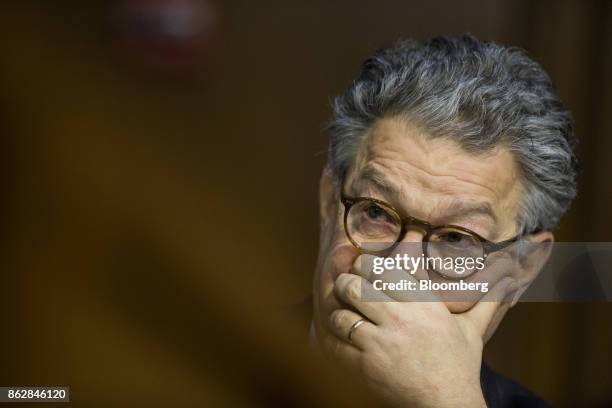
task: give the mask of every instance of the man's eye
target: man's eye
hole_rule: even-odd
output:
[[[370,205],[366,210],[368,217],[372,219],[380,219],[382,216],[383,218],[386,216],[386,212],[380,207],[377,205]]]
[[[450,232],[444,235],[445,241],[446,241],[450,243],[461,243],[462,239],[466,238],[463,234],[455,232]]]
[[[461,248],[466,249],[471,247],[477,245],[477,241],[471,236],[460,232],[452,231],[447,231],[443,233],[437,234],[433,241],[443,243],[451,246],[455,248]]]

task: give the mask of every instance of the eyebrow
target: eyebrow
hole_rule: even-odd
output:
[[[491,206],[488,202],[467,202],[459,200],[454,200],[448,207],[451,211],[445,214],[442,218],[447,220],[458,219],[473,215],[482,215],[487,217],[497,224],[497,217]],[[366,165],[360,173],[360,180],[367,181],[375,185],[376,189],[385,194],[390,196],[401,197],[401,188],[395,183],[389,180],[387,177],[374,167]]]
[[[394,196],[398,197],[401,196],[401,190],[398,186],[383,175],[380,171],[373,167],[368,165],[361,170],[360,177],[360,181],[366,181],[371,183],[375,185],[376,189],[382,193],[386,193],[386,195]]]
[[[452,208],[452,211],[446,213],[444,218],[453,219],[463,217],[469,215],[483,215],[488,217],[497,223],[497,217],[493,210],[491,206],[488,202],[468,202],[457,200],[450,204],[448,208]]]

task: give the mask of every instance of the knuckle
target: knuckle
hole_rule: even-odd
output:
[[[360,299],[361,291],[361,284],[360,280],[355,277],[355,278],[351,280],[346,284],[345,289],[345,295],[346,295],[348,299],[354,300],[358,300]]]
[[[352,275],[349,273],[340,273],[336,279],[336,285],[341,288],[342,287],[346,285],[350,280]]]
[[[346,323],[347,319],[347,317],[346,313],[340,310],[337,310],[333,312],[331,322],[332,326],[337,329],[340,329],[344,327]]]

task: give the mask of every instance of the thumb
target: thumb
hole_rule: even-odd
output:
[[[479,335],[484,336],[492,319],[502,303],[506,302],[505,298],[510,289],[513,285],[513,279],[509,277],[505,277],[500,281],[468,311],[459,315],[463,319],[469,321],[478,331]]]

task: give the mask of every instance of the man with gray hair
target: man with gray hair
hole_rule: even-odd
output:
[[[328,162],[320,181],[320,245],[314,284],[312,337],[324,351],[357,367],[375,391],[397,406],[435,407],[546,406],[544,402],[519,385],[494,373],[482,363],[482,349],[503,317],[541,270],[550,253],[543,244],[554,241],[553,231],[576,194],[577,161],[571,120],[544,69],[518,49],[481,41],[469,35],[458,38],[438,37],[425,42],[409,40],[379,51],[365,61],[360,74],[345,93],[334,100]],[[456,259],[474,256],[486,264],[460,277],[463,282],[489,282],[489,290],[478,297],[452,301],[440,292],[422,301],[411,301],[414,291],[395,291],[374,283],[382,277],[370,269],[372,257],[390,257],[400,244],[418,245],[418,256],[449,255]],[[394,270],[395,277],[408,283],[424,281],[446,282],[458,279],[444,271],[424,267],[414,271]],[[513,254],[512,248],[526,242],[536,248],[521,254],[515,268],[495,268]],[[375,293],[374,300],[364,293]]]

